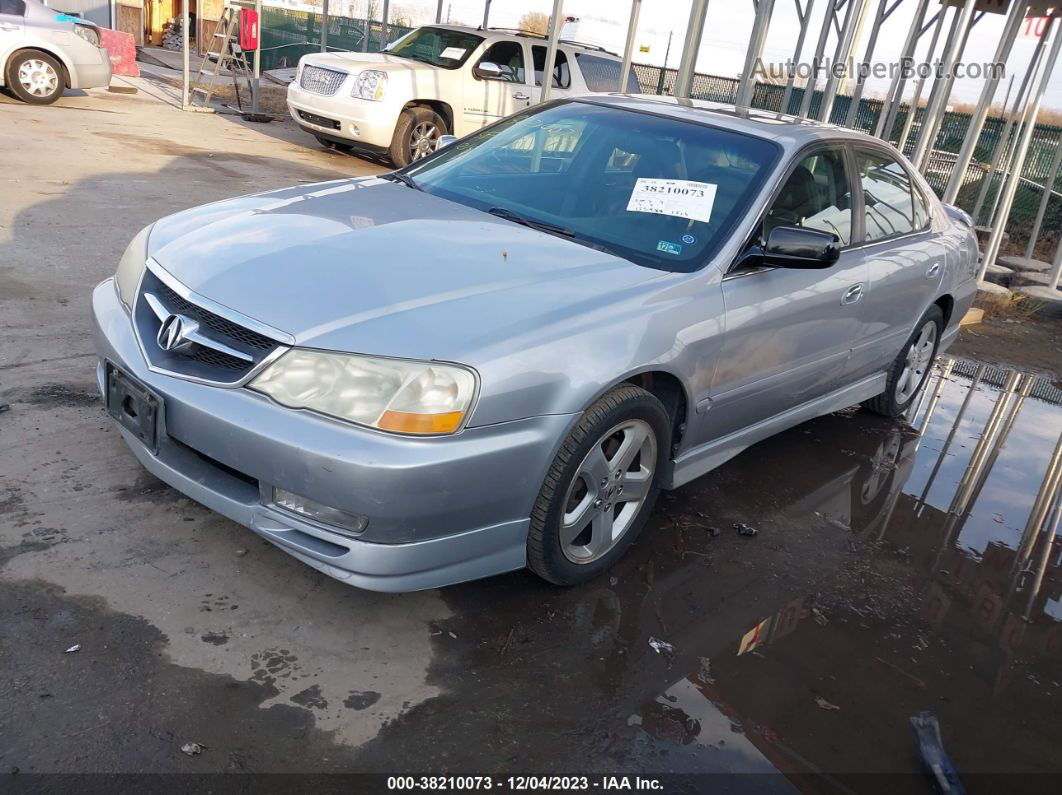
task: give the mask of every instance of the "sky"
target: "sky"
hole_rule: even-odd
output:
[[[710,0],[696,71],[733,77],[741,71],[753,23],[753,0]],[[635,61],[662,65],[669,33],[674,33],[668,65],[677,68],[689,16],[690,0],[643,0],[636,44]],[[563,14],[579,18],[578,37],[622,53],[630,11],[630,0],[565,0]],[[763,60],[783,63],[792,56],[800,26],[793,0],[777,0],[764,51]],[[916,9],[917,0],[901,0],[894,13],[884,22],[873,59],[888,62],[897,59]],[[1001,36],[1005,17],[1001,14],[986,14],[972,29],[963,60],[967,62],[991,62]],[[513,27],[527,11],[552,12],[553,0],[492,0],[490,26]],[[1010,77],[1015,76],[1015,92],[1028,64],[1036,41],[1033,36],[1020,35],[1006,64],[1006,76],[997,91],[995,103],[1002,103]],[[483,13],[483,0],[444,0],[444,14],[455,23],[480,24]],[[393,0],[391,8],[409,14],[417,25],[434,21],[437,0]],[[974,103],[979,95],[984,79],[963,78],[955,81],[950,103]],[[811,24],[802,59],[810,61],[828,0],[814,0]],[[1044,100],[1045,107],[1062,111],[1062,68],[1055,70]],[[868,0],[870,8],[857,53],[863,55],[873,17],[881,0]],[[887,89],[889,81],[868,79],[865,90],[866,96],[881,96]],[[932,34],[932,29],[921,38],[917,56],[923,58]],[[938,47],[940,51],[954,11],[949,11]],[[911,97],[914,82],[909,80],[905,96]],[[927,18],[940,6],[932,0]],[[826,53],[832,52],[835,40],[832,34]],[[649,53],[637,51],[641,46],[649,46]]]

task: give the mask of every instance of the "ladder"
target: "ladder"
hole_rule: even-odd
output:
[[[239,45],[236,38],[239,22],[239,8],[226,5],[209,41],[199,70],[190,90],[189,103],[194,107],[207,108],[217,84],[216,79],[227,67],[232,75],[237,102],[241,105],[237,77],[242,76],[246,82],[249,94],[252,90],[251,71],[245,52]],[[215,50],[211,48],[215,45],[219,47]]]

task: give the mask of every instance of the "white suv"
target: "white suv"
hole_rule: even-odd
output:
[[[539,101],[547,51],[545,38],[531,34],[438,25],[417,28],[377,53],[348,52],[304,55],[286,97],[293,120],[325,145],[348,149],[357,146],[387,153],[395,166],[403,166],[434,151],[442,134],[462,136]],[[615,55],[589,45],[563,41],[557,47],[550,92],[552,98],[619,90],[621,60]],[[638,85],[632,71],[626,91],[637,94]]]

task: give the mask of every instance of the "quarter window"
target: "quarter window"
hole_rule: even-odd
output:
[[[525,83],[525,73],[523,47],[520,43],[509,41],[499,41],[489,47],[484,56],[480,59],[480,63],[488,62],[498,65],[501,70],[501,80],[516,83]]]
[[[570,88],[570,72],[567,57],[563,51],[558,49],[556,53],[552,75],[552,88],[565,89]],[[543,83],[543,75],[546,62],[547,48],[542,46],[532,46],[535,75],[535,85],[540,87]]]
[[[916,222],[916,213],[910,178],[905,169],[893,158],[876,153],[858,152],[857,159],[865,209],[865,240],[869,242],[912,232],[922,224]]]
[[[803,158],[792,172],[765,217],[763,231],[764,239],[773,228],[780,226],[796,226],[834,233],[843,247],[851,243],[852,209],[850,182],[842,149],[826,149]]]

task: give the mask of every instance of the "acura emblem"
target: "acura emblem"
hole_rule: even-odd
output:
[[[157,335],[157,343],[162,350],[170,352],[179,352],[191,346],[192,342],[191,338],[198,326],[197,322],[186,316],[178,314],[171,314],[162,322]]]

